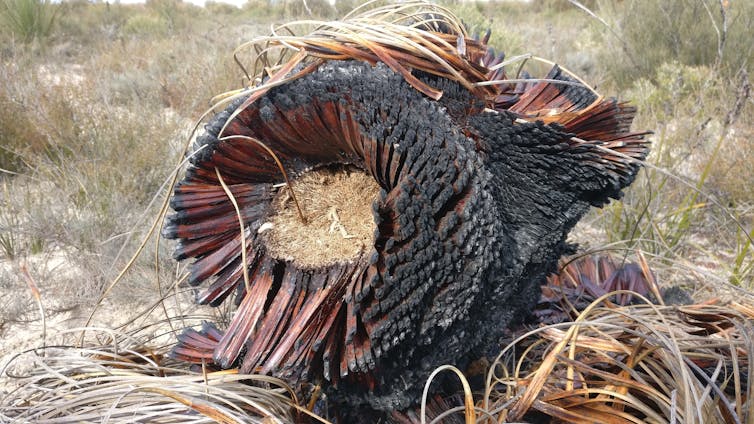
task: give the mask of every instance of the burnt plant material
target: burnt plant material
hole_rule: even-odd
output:
[[[558,272],[550,275],[542,286],[542,293],[534,314],[538,322],[548,324],[561,323],[573,319],[590,304],[601,297],[605,296],[605,302],[620,306],[643,303],[647,300],[660,305],[686,305],[694,303],[692,297],[682,288],[677,286],[662,288],[657,284],[654,274],[643,256],[636,262],[616,258],[607,254],[596,254],[561,260]]]
[[[423,55],[369,40],[357,45],[335,38],[325,46],[316,38],[286,39],[286,43],[302,49],[260,88],[235,100],[209,122],[197,141],[185,177],[175,188],[164,236],[179,240],[174,256],[179,260],[191,259],[189,285],[204,285],[196,301],[216,306],[231,297],[238,307],[228,328],[185,331],[173,355],[188,361],[276,376],[296,385],[310,382],[325,385],[330,400],[357,412],[403,410],[417,403],[426,377],[440,364],[462,364],[477,351],[496,344],[507,326],[532,310],[539,296],[539,285],[569,248],[564,238],[590,206],[601,206],[632,181],[647,150],[642,135],[628,131],[635,110],[613,99],[603,99],[556,65],[543,81],[482,85],[476,83],[505,78],[500,61],[482,39],[469,38],[454,22],[438,25],[439,16],[432,25],[390,28],[391,34],[445,49],[443,65],[433,70]],[[310,182],[327,176],[350,180],[366,176],[374,183],[358,196],[337,196],[332,207],[313,207],[298,190],[317,191]],[[316,216],[328,215],[335,239],[321,244],[353,243],[339,255],[315,244],[295,254],[275,240],[311,239]],[[356,238],[340,216],[365,216],[369,231]],[[285,235],[279,234],[282,214],[290,214]],[[455,78],[443,66],[450,64],[459,74]]]

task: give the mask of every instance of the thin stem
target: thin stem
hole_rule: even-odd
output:
[[[537,78],[520,78],[518,79],[510,79],[494,80],[478,82],[472,84],[475,86],[484,86],[505,84],[512,83],[520,83],[541,82],[564,85],[572,86],[585,87],[585,85],[580,82],[559,80],[555,79]],[[586,88],[590,88],[587,85]]]
[[[240,234],[242,262],[242,269],[246,293],[251,293],[247,262],[247,253],[245,231],[244,229],[245,225],[237,202],[231,191],[224,181],[217,167],[215,167],[215,172],[222,187],[235,209],[238,218],[240,230]]]
[[[263,142],[253,137],[240,135],[234,135],[230,136],[226,136],[219,139],[221,141],[236,139],[240,139],[250,141],[261,147],[272,157],[283,176],[290,191],[291,196],[293,199],[302,223],[306,224],[307,222],[296,196],[291,182],[286,171],[282,163],[274,152]]]

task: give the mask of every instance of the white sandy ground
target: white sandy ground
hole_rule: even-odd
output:
[[[64,282],[76,281],[77,276],[87,275],[72,265],[63,252],[58,251],[30,256],[24,260],[10,261],[0,259],[0,286],[3,290],[0,306],[0,371],[4,371],[10,362],[13,373],[22,375],[34,366],[33,349],[47,347],[46,354],[54,354],[55,349],[50,346],[78,346],[83,327],[94,306],[94,300],[87,304],[80,304],[80,299],[65,296],[56,297],[56,289]],[[191,293],[186,291],[170,296],[164,302],[165,310],[160,306],[149,312],[149,308],[159,297],[154,286],[145,285],[144,293],[138,293],[126,300],[116,294],[101,303],[89,326],[103,330],[87,332],[87,346],[107,343],[105,335],[110,330],[120,328],[124,331],[139,328],[165,320],[166,312],[172,319],[175,332],[164,322],[139,334],[141,338],[150,339],[150,344],[157,346],[173,345],[176,333],[187,326],[200,324],[201,318],[183,321],[173,318],[184,315],[211,317],[219,312],[213,308],[194,305]],[[17,382],[3,373],[0,377],[0,398],[15,387]],[[34,285],[38,288],[44,312],[43,321],[38,304],[34,299],[33,290],[22,268],[27,269]]]

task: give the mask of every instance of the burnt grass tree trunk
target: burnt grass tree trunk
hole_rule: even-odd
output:
[[[190,285],[208,282],[196,301],[216,306],[231,296],[238,306],[230,326],[222,331],[209,324],[183,333],[173,355],[194,362],[205,361],[219,368],[240,367],[241,372],[259,372],[281,377],[297,388],[308,382],[322,384],[343,417],[372,417],[417,406],[425,380],[435,367],[444,364],[465,365],[474,355],[496,345],[508,326],[532,311],[538,300],[540,285],[569,248],[565,236],[591,206],[601,206],[632,181],[639,167],[625,156],[642,160],[647,150],[641,134],[628,133],[634,110],[611,99],[601,99],[584,87],[538,82],[520,85],[517,90],[499,98],[494,110],[456,82],[416,72],[420,80],[444,92],[439,102],[428,98],[386,66],[353,61],[329,61],[310,74],[272,89],[228,122],[231,115],[245,99],[238,99],[206,124],[206,133],[198,139],[185,178],[176,186],[164,235],[179,240],[174,256],[179,260],[192,258]],[[367,175],[375,188],[359,190],[365,196],[344,196],[334,208],[340,216],[365,211],[367,238],[333,230],[334,242],[306,240],[316,228],[306,202],[300,202],[306,222],[292,218],[282,234],[280,216],[294,208],[282,175],[270,154],[252,139],[262,141],[281,161],[299,197],[337,176]],[[558,119],[521,120],[549,109],[569,111]],[[239,207],[244,230],[240,233],[239,218],[219,179],[226,183]],[[333,243],[355,243],[353,248],[337,254],[327,253]],[[245,245],[249,285],[244,281],[241,247]],[[556,67],[547,78],[574,81]],[[316,183],[300,184],[305,177]]]

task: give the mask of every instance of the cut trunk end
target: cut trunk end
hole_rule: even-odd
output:
[[[319,268],[340,262],[349,262],[373,246],[375,225],[372,213],[372,204],[378,195],[380,188],[373,178],[357,167],[323,167],[307,172],[295,180],[294,189],[306,217],[306,223],[302,223],[288,189],[280,189],[272,203],[274,214],[259,230],[269,255],[277,259],[291,261],[301,268]]]

